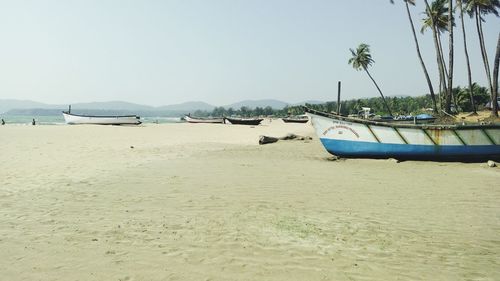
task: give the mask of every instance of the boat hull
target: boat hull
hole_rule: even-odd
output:
[[[231,118],[227,118],[226,116],[225,120],[234,125],[253,125],[255,126],[260,124],[263,120],[262,118],[254,119],[247,119]]]
[[[300,119],[288,118],[282,118],[282,120],[286,123],[306,123],[310,120],[307,118]]]
[[[224,123],[224,122],[223,118],[196,118],[188,116],[185,116],[184,119],[186,121],[189,123],[201,123],[216,124],[220,124]]]
[[[457,145],[441,146],[419,145],[397,144],[391,144],[337,140],[321,138],[321,141],[326,150],[331,154],[347,158],[369,158],[382,159],[391,158],[412,160],[429,160],[460,161],[495,160],[499,160],[500,156],[500,147],[493,147],[490,145],[466,146]]]
[[[135,115],[113,116],[102,116],[80,115],[63,112],[63,116],[66,123],[71,125],[80,124],[84,124],[107,125],[137,125],[141,124],[140,117]]]
[[[369,158],[391,158],[402,159],[457,161],[500,160],[500,125],[468,126],[451,125],[447,126],[429,125],[409,125],[366,121],[326,114],[322,114],[309,110],[308,115],[312,118],[312,123],[324,147],[330,153],[342,157]]]

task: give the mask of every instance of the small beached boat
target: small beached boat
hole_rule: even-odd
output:
[[[66,123],[71,125],[76,124],[87,124],[110,125],[138,125],[142,123],[139,116],[135,115],[106,116],[88,115],[74,114],[69,111],[63,111],[62,113]]]
[[[307,123],[309,120],[310,119],[306,116],[302,116],[298,117],[292,117],[280,118],[286,123]]]
[[[323,145],[329,153],[342,157],[379,158],[414,159],[419,160],[444,160],[459,161],[500,160],[500,124],[469,125],[402,124],[391,122],[379,122],[347,117],[321,112],[306,108],[307,115],[311,117],[313,126]]]
[[[226,124],[228,121],[230,124],[239,125],[259,125],[263,120],[263,118],[237,118],[225,117]]]
[[[388,122],[406,123],[423,124],[428,123],[432,123],[437,119],[433,116],[428,114],[418,114],[420,115],[412,116],[411,115],[405,116],[394,116],[396,117],[388,116],[384,116],[384,117],[369,119],[373,121]]]
[[[196,117],[192,117],[188,115],[187,114],[184,118],[184,120],[190,123],[205,123],[216,124],[220,124],[224,123],[224,119],[222,118],[208,118]]]

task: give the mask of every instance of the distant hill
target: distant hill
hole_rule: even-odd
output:
[[[213,110],[215,106],[209,104],[204,102],[196,101],[192,101],[194,102],[187,102],[179,104],[169,105],[157,107],[156,110],[178,111],[185,111],[187,112],[199,110],[207,111],[211,111]]]
[[[0,99],[0,114],[8,111],[12,109],[22,109],[39,108],[43,108],[45,109],[53,107],[53,106],[46,104],[38,102],[36,102],[28,100],[24,100],[4,99]]]
[[[175,117],[198,110],[209,111],[213,110],[214,106],[203,102],[188,102],[179,104],[156,107],[120,101],[110,101],[106,102],[76,103],[71,104],[73,112],[82,114],[103,115],[136,114],[143,116],[168,116]],[[68,110],[68,105],[58,105],[48,104],[27,100],[0,99],[0,114],[14,116],[18,115],[35,116],[51,116],[61,114],[61,110]]]
[[[155,110],[156,108],[152,106],[143,105],[132,103],[120,101],[109,101],[107,102],[102,102],[80,103],[76,103],[71,105],[73,109],[77,109],[100,110],[115,110],[136,111],[140,111]]]
[[[197,110],[206,111],[212,111],[216,106],[200,101],[194,101],[177,104],[161,106],[157,107],[132,103],[120,101],[109,101],[107,102],[75,103],[71,104],[73,112],[84,114],[137,114],[143,116],[181,116],[187,113],[192,113]],[[68,105],[54,105],[26,100],[0,99],[0,114],[7,115],[49,116],[61,114],[61,110],[68,110]],[[258,107],[264,108],[269,106],[275,109],[282,109],[290,104],[282,101],[271,99],[264,99],[260,100],[246,100],[228,105],[223,107],[228,108],[239,109],[244,106],[254,109]],[[324,103],[319,101],[307,101],[298,104],[302,104],[309,103],[311,104]]]
[[[288,105],[290,105],[287,103],[282,101],[271,99],[263,99],[261,100],[246,100],[228,105],[224,106],[225,108],[229,108],[238,109],[244,106],[254,109],[254,108],[259,107],[263,108],[267,106],[269,106],[275,109],[282,109]]]
[[[309,100],[305,101],[293,104],[294,105],[298,105],[313,104],[323,104],[326,102],[324,101],[312,100]]]

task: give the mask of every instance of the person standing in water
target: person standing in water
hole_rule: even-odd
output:
[[[1,120],[1,125],[5,125],[5,122],[3,118]]]
[[[32,124],[32,125],[36,125],[36,122],[34,118],[33,117]]]

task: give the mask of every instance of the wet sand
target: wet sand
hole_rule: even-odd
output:
[[[324,151],[309,125],[274,122],[253,128],[242,126],[191,124],[168,124],[133,127],[73,126],[0,126],[0,271],[2,280],[500,280],[500,168],[488,168],[484,163],[447,163],[354,159],[335,161]],[[259,135],[283,136],[287,133],[314,136],[313,141],[284,141],[262,146],[257,145]]]

